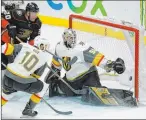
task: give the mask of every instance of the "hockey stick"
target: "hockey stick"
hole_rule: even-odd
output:
[[[2,31],[1,36],[8,30],[6,29]],[[10,38],[10,42],[13,46],[13,38]]]
[[[86,89],[78,90],[76,90],[70,86],[67,82],[58,75],[49,65],[47,65],[48,67],[54,74],[55,75],[64,83],[68,86],[66,87],[69,87],[74,93],[79,94],[86,94],[87,90],[86,92]],[[20,42],[23,43],[22,39],[21,41],[16,35],[16,39]],[[58,56],[57,56],[52,53],[48,51],[45,52],[51,53],[50,54],[55,56],[59,58]],[[75,62],[77,58],[74,58],[72,62]],[[60,58],[62,61],[63,59]]]
[[[45,50],[45,51],[59,59],[63,62],[69,64],[67,65],[72,65],[73,64],[77,61],[77,57],[75,55],[69,62],[65,62],[64,59],[61,58],[54,54],[49,51]]]
[[[74,64],[77,60],[77,57],[75,55],[69,62],[65,62],[64,59],[61,58],[54,54],[49,51],[45,50],[45,51],[59,59],[63,62],[69,64],[70,65]],[[21,39],[16,36],[16,38],[20,43],[24,43]]]
[[[53,107],[43,98],[42,99],[47,106],[48,106],[57,113],[59,114],[66,115],[72,114],[72,111],[62,112],[64,111],[59,111],[57,110]]]
[[[7,29],[4,29],[1,33],[1,37],[4,33],[5,32],[7,31]]]
[[[42,97],[41,99],[45,102],[44,103],[48,106],[54,111],[59,114],[66,115],[72,114],[72,111],[69,111],[65,112],[57,110],[53,107]],[[7,68],[5,64],[2,62],[0,63],[6,68]]]
[[[6,65],[1,61],[1,64],[7,69]]]

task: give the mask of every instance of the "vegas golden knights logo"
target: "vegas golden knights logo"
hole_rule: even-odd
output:
[[[66,62],[70,62],[71,58],[69,57],[63,57],[64,63],[63,64],[63,68],[67,71],[69,71],[71,69],[71,65],[70,65]]]

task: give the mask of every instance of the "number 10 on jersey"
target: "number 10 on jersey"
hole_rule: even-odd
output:
[[[25,55],[20,63],[21,64],[23,64],[23,67],[28,71],[32,70],[39,61],[39,60],[35,54],[30,54],[32,53],[27,51]]]

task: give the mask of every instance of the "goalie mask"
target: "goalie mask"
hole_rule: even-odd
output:
[[[64,43],[67,48],[74,48],[76,44],[76,32],[74,30],[70,29],[66,29],[63,34],[62,36],[63,38]]]
[[[34,46],[43,51],[48,50],[49,50],[50,45],[48,40],[44,38],[38,37],[35,39],[35,42]]]

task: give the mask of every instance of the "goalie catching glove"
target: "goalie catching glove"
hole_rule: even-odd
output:
[[[107,72],[109,72],[114,71],[118,73],[118,74],[122,74],[125,70],[126,69],[124,61],[120,58],[117,58],[116,61],[114,61],[108,60],[108,61],[105,66],[106,73]]]

